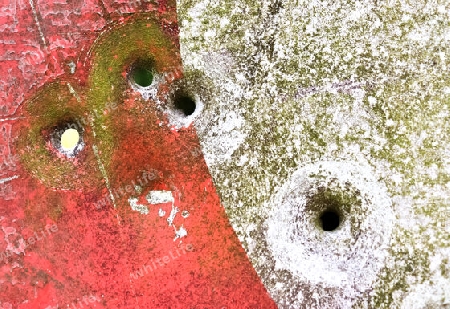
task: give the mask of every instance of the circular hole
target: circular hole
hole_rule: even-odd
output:
[[[332,231],[336,230],[339,226],[341,219],[339,213],[334,210],[326,210],[320,215],[319,220],[320,220],[323,231]]]
[[[61,137],[60,141],[62,149],[66,151],[73,151],[76,147],[78,144],[80,140],[80,135],[78,131],[75,129],[71,128],[66,130],[65,130]]]
[[[185,116],[187,116],[192,115],[195,111],[196,107],[196,103],[195,102],[191,97],[184,95],[178,95],[180,96],[176,96],[174,103],[175,107],[181,111],[182,111]]]
[[[84,131],[79,122],[71,121],[64,121],[55,126],[50,129],[49,139],[54,149],[63,154],[69,157],[73,157],[79,153],[84,147],[83,134]]]
[[[131,74],[131,79],[138,85],[142,87],[147,87],[151,85],[153,81],[154,77],[152,70],[147,68],[143,66],[136,66],[132,69]]]

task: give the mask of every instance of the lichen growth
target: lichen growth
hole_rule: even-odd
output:
[[[179,69],[178,65],[180,61],[175,42],[171,41],[169,37],[163,33],[157,20],[147,15],[139,15],[123,24],[114,25],[104,34],[98,40],[91,50],[93,64],[89,76],[89,90],[87,94],[87,102],[89,109],[98,111],[99,117],[94,119],[93,125],[96,136],[101,142],[98,146],[107,172],[114,150],[117,146],[117,141],[120,136],[120,127],[116,124],[120,118],[119,112],[104,115],[103,113],[108,103],[117,104],[120,112],[125,96],[128,85],[127,73],[132,65],[137,61],[149,62],[153,64],[153,68],[157,74],[161,74]]]
[[[73,122],[78,126],[81,119],[86,119],[85,105],[77,100],[70,91],[66,82],[56,82],[46,86],[24,105],[26,109],[25,113],[30,120],[30,125],[24,126],[20,129],[20,136],[17,140],[16,145],[21,157],[22,164],[30,173],[41,181],[47,186],[59,189],[78,189],[94,185],[99,181],[99,176],[96,172],[96,163],[92,155],[84,151],[79,159],[71,159],[59,153],[52,143],[52,134],[66,123]],[[78,92],[81,97],[83,92]]]

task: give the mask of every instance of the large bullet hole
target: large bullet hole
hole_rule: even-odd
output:
[[[152,61],[146,61],[138,60],[132,65],[128,75],[130,80],[140,87],[146,87],[150,86],[153,82],[154,78],[154,73],[153,66],[151,62]]]
[[[333,231],[337,229],[339,227],[341,219],[339,213],[333,210],[329,209],[330,210],[326,210],[320,215],[319,220],[320,220],[323,231]]]
[[[352,209],[357,208],[362,202],[355,196],[345,190],[335,188],[323,187],[319,187],[308,195],[306,203],[306,210],[313,215],[311,215],[311,223],[315,225],[319,230],[328,232],[338,230],[340,228],[344,221],[351,218]]]
[[[195,111],[196,107],[196,104],[194,100],[189,96],[182,94],[177,94],[175,97],[174,104],[175,108],[181,111],[186,116],[192,115]]]

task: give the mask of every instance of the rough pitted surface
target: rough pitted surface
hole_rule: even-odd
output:
[[[262,227],[268,246],[256,248],[249,252],[255,261],[265,260],[258,268],[270,270],[272,265],[279,272],[289,272],[298,283],[307,282],[319,293],[321,308],[336,308],[336,303],[341,307],[350,307],[352,299],[357,292],[369,291],[383,263],[391,235],[393,216],[390,200],[384,187],[377,183],[372,175],[370,167],[353,162],[320,162],[298,169],[276,195],[269,205],[265,206],[270,212]],[[282,283],[283,279],[267,272],[263,274],[272,277],[276,280],[275,286],[270,286],[279,302],[286,302],[297,308],[307,305],[314,305],[315,301],[309,304],[300,291],[295,302],[289,298]],[[323,212],[329,209],[338,213],[342,221],[334,231],[324,231],[319,219]],[[332,299],[329,294],[330,287],[334,290]]]
[[[177,2],[181,31],[181,51],[187,78],[184,86],[197,101],[203,103],[192,116],[178,122],[175,113],[170,120],[172,125],[183,128],[194,119],[210,171],[232,224],[263,282],[280,308],[446,308],[450,306],[450,208],[450,162],[449,123],[450,81],[449,74],[450,4],[443,1],[259,1],[241,0],[235,1],[181,0]],[[45,212],[55,221],[63,215],[61,195],[54,191],[27,204],[19,202],[24,193],[12,182],[20,181],[11,146],[17,135],[12,128],[17,110],[41,85],[60,76],[82,73],[89,48],[111,21],[128,13],[148,10],[163,11],[168,1],[54,1],[6,1],[0,8],[1,79],[0,85],[0,198],[7,202],[9,218],[0,217],[4,225],[2,250],[11,249],[25,223],[17,219],[25,213],[18,210],[25,206],[27,217],[44,219]],[[343,220],[336,231],[320,231],[316,217],[330,204],[341,212]],[[79,203],[90,204],[89,200],[79,201],[79,195],[66,193],[75,216],[68,221],[81,228],[87,220],[95,220]],[[30,269],[17,267],[24,260],[18,255],[25,250],[22,246],[14,250],[14,263],[2,268],[11,285],[19,286],[9,267],[17,274],[30,273]],[[53,252],[91,237],[92,233],[70,233],[77,242],[55,237],[55,242],[38,243],[36,247],[49,245],[52,259]],[[4,292],[16,294],[20,301],[35,298],[38,286],[32,277],[27,294],[22,287]],[[57,267],[57,272],[84,270],[86,266],[80,248],[69,257],[78,260],[73,268]],[[87,286],[80,281],[78,286],[61,296],[74,301]],[[109,250],[107,260],[112,270],[121,257],[118,250]],[[177,28],[169,23],[163,27],[167,35],[176,36]],[[39,221],[31,220],[25,225],[37,231]],[[111,244],[117,244],[117,237],[102,233]],[[100,281],[106,285],[98,291],[112,291],[110,282]],[[50,277],[44,272],[35,270],[44,282]],[[213,242],[227,252],[219,242],[225,238],[221,235]],[[76,89],[65,87],[65,93],[73,95]],[[114,284],[120,294],[127,291]],[[192,211],[189,221],[199,214]],[[199,299],[205,293],[197,289]],[[127,161],[134,164],[136,156]],[[198,153],[196,147],[189,156]],[[54,297],[45,289],[49,299]]]
[[[175,1],[51,1],[19,0],[0,3],[0,308],[19,309],[84,307],[94,308],[256,308],[276,308],[241,245],[221,204],[202,154],[196,130],[190,124],[195,115],[190,99],[200,97],[201,93],[190,94],[189,85],[183,85]],[[62,149],[62,133],[70,128],[83,138],[72,153]],[[201,112],[201,99],[195,103],[197,113]],[[159,91],[152,91],[153,82]]]
[[[203,113],[195,121],[207,162],[231,221],[261,278],[281,308],[445,308],[450,306],[450,212],[448,200],[450,193],[450,114],[450,80],[449,76],[450,6],[448,2],[411,1],[360,2],[356,1],[242,1],[225,2],[196,0],[178,2],[182,58],[189,78],[196,81],[205,105]],[[361,201],[362,208],[349,207],[349,217],[357,216],[361,226],[345,226],[320,240],[311,227],[294,228],[309,220],[308,213],[303,211],[309,193],[329,185],[302,173],[321,175],[320,162],[328,162],[338,183],[346,178],[352,189],[346,193]],[[305,245],[321,253],[327,241],[336,251],[323,256],[322,268],[307,269],[308,259],[294,261],[299,247],[289,245],[303,240]],[[333,280],[322,272],[332,260],[343,261],[351,251],[359,257],[332,265],[339,268],[339,275]],[[296,231],[295,237],[285,247],[271,240],[271,234],[285,236]],[[331,185],[330,190],[345,193],[345,186]],[[285,192],[295,181],[300,181],[297,191]],[[280,205],[273,202],[293,198],[296,202]],[[359,262],[366,258],[370,266],[365,270]],[[364,242],[354,241],[353,233],[359,233]],[[357,166],[365,166],[360,174]],[[300,183],[308,183],[307,190]]]

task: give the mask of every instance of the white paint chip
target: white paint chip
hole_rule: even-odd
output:
[[[181,238],[187,236],[187,234],[188,234],[186,230],[182,225],[177,232],[177,230],[175,230],[175,236],[174,241],[179,238]]]
[[[177,213],[179,212],[179,210],[176,206],[175,208],[172,204],[172,209],[170,213],[168,219],[167,217],[167,221],[169,225],[169,226],[173,225],[173,222]]]
[[[165,212],[161,207],[158,212],[158,214],[161,218],[162,217],[166,214],[166,210]]]
[[[19,177],[18,175],[14,175],[14,176],[6,178],[0,179],[0,184],[8,182],[14,179],[20,178]]]
[[[136,198],[130,198],[128,201],[132,209],[132,210],[140,212],[142,214],[143,214],[147,215],[149,212],[148,208],[144,205],[138,203],[138,199]]]
[[[172,192],[170,191],[150,191],[146,197],[148,203],[153,204],[172,203],[174,202],[174,198]]]

